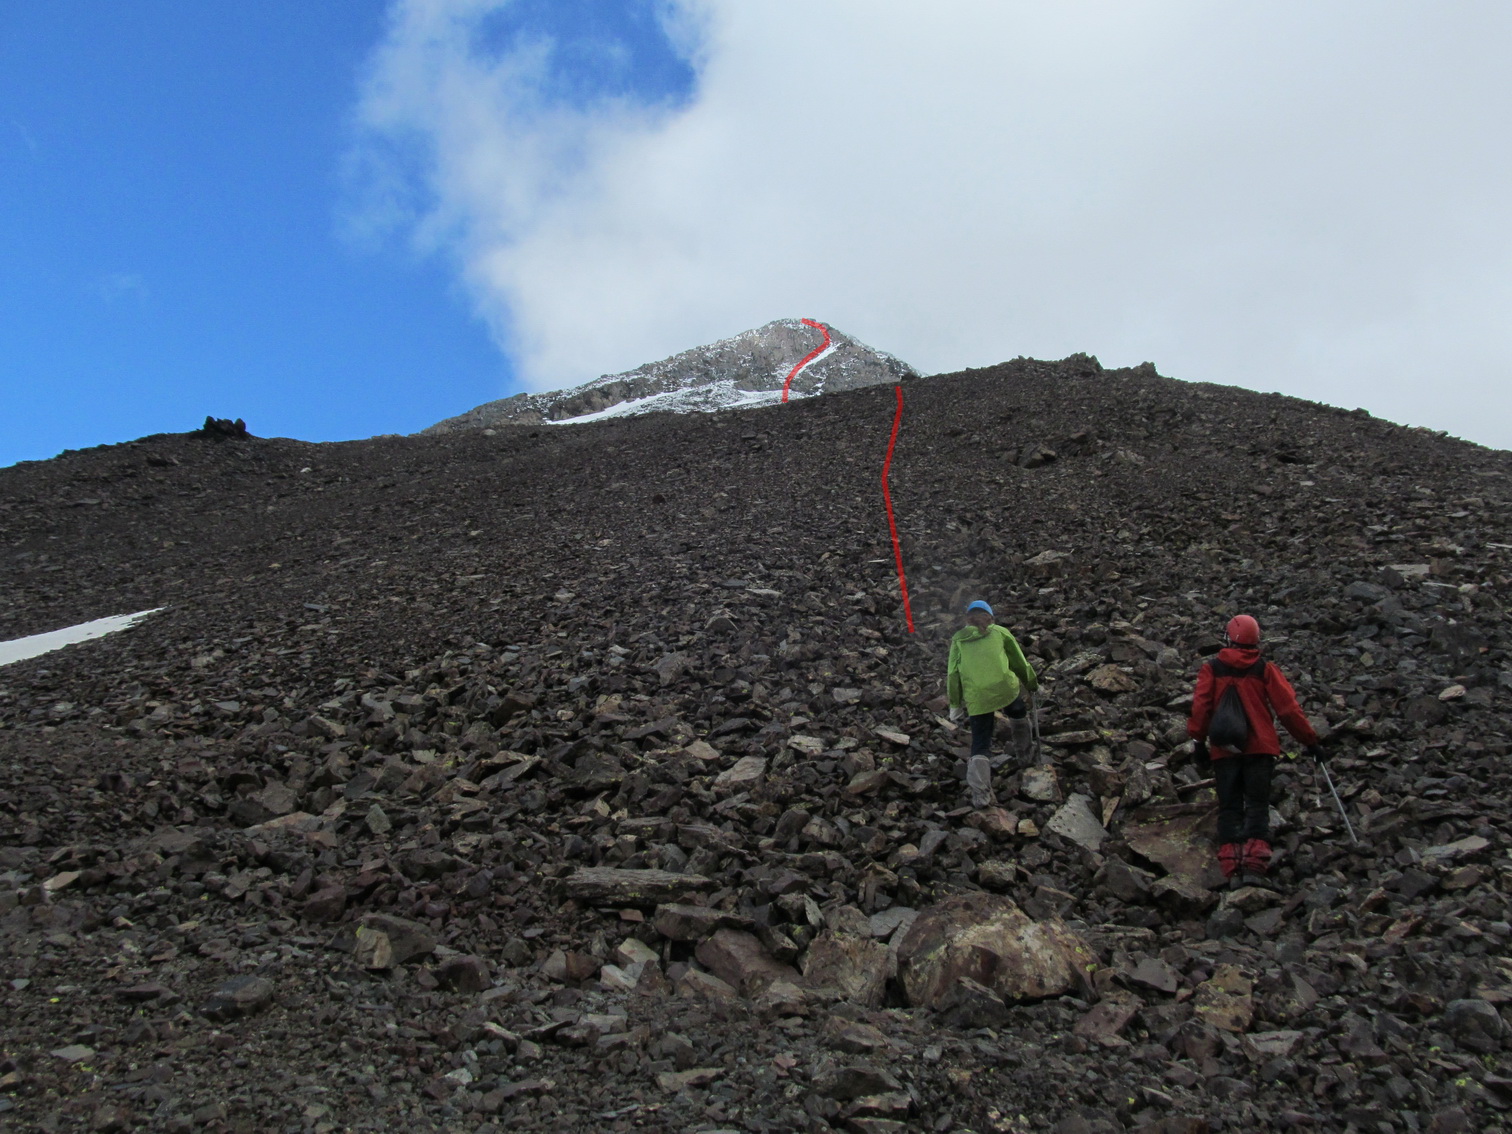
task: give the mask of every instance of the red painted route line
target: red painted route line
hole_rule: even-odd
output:
[[[817,321],[807,318],[802,318],[802,324],[818,329],[824,334],[823,342],[795,365],[787,376],[783,389],[781,401],[785,404],[789,399],[789,389],[795,377],[820,354],[831,345],[831,337],[827,327]]]
[[[889,471],[900,426],[903,409],[903,392],[900,384],[895,387],[896,410],[882,475],[882,488],[901,591],[906,622],[909,633],[914,633],[914,628],[900,545],[889,488]]]

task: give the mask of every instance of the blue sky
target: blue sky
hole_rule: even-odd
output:
[[[0,4],[0,402],[0,465],[155,432],[195,428],[206,414],[244,417],[255,433],[326,441],[413,430],[516,388],[512,370],[444,249],[417,246],[401,227],[366,236],[361,131],[354,118],[359,88],[388,17],[374,0],[261,0],[246,4],[211,4],[198,0],[137,0],[131,3],[49,2]],[[490,51],[556,34],[565,41],[553,59],[550,88],[560,99],[581,104],[623,90],[653,100],[676,96],[691,80],[644,7],[533,0],[500,13],[488,29]],[[594,49],[597,41],[626,45],[617,61]],[[609,26],[592,15],[608,8],[616,18]]]
[[[412,431],[496,396],[581,383],[784,317],[817,317],[930,373],[1086,350],[1111,367],[1153,361],[1165,375],[1291,394],[1512,449],[1512,149],[1504,143],[1512,106],[1512,8],[1502,0],[1229,0],[940,0],[933,6],[846,0],[272,0],[233,4],[187,0],[0,2],[0,464],[197,424],[208,414],[245,417],[255,433],[328,440]]]

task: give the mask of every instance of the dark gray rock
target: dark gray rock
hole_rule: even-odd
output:
[[[1492,1053],[1500,1050],[1505,1025],[1495,1007],[1487,1001],[1478,999],[1462,999],[1449,1002],[1445,1007],[1442,1019],[1445,1030],[1461,1045],[1479,1053]]]
[[[212,1020],[223,1022],[257,1013],[268,1007],[275,999],[276,989],[272,981],[264,977],[245,975],[232,978],[219,986],[200,1010],[201,1014]]]

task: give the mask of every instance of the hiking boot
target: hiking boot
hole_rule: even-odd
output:
[[[1266,839],[1252,838],[1244,842],[1240,862],[1241,868],[1245,874],[1264,876],[1268,874],[1272,851],[1270,843]]]
[[[1243,851],[1239,843],[1224,843],[1218,847],[1218,859],[1221,871],[1225,879],[1233,879],[1239,867]]]

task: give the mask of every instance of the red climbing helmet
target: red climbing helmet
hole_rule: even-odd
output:
[[[1257,621],[1251,616],[1242,614],[1230,619],[1225,630],[1225,637],[1229,645],[1256,647],[1260,642],[1260,628]]]

